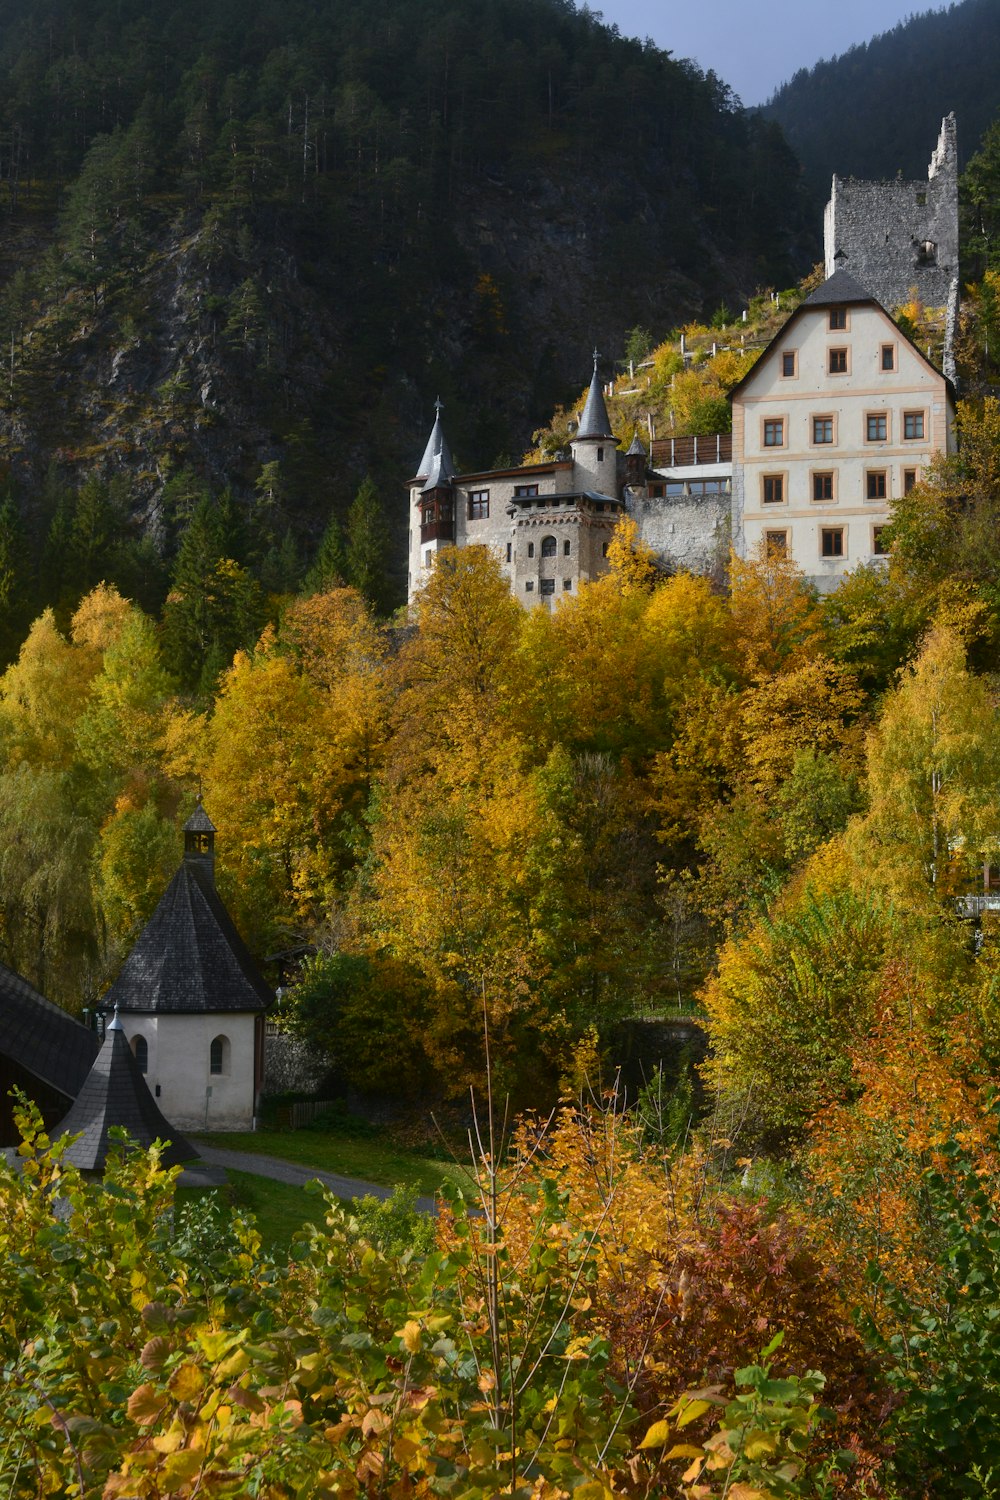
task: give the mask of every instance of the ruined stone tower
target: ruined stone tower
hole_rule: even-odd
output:
[[[937,146],[932,155],[926,179],[871,181],[834,176],[824,221],[825,272],[828,278],[838,270],[845,270],[890,312],[909,301],[914,289],[926,306],[945,307],[958,292],[958,170],[956,120],[953,112],[943,120]]]

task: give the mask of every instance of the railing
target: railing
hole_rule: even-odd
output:
[[[421,543],[438,540],[453,541],[455,537],[455,524],[453,518],[449,518],[421,525]]]
[[[1000,911],[1000,891],[975,895],[968,895],[956,898],[956,907],[960,915],[971,917],[978,917],[985,911]]]
[[[654,467],[678,467],[714,463],[727,463],[732,461],[732,436],[730,432],[698,436],[694,435],[659,439],[654,439],[651,446],[651,460]]]

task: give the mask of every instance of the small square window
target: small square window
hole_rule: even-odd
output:
[[[796,373],[797,356],[796,351],[784,351],[782,355],[782,377],[794,377]]]
[[[903,433],[904,439],[923,439],[925,434],[924,412],[905,412],[903,419]]]
[[[866,418],[866,437],[868,442],[887,441],[887,413],[869,413]]]
[[[815,502],[832,501],[834,497],[834,477],[832,472],[818,472],[813,474],[813,490],[812,497]]]
[[[514,497],[529,498],[537,496],[539,492],[538,484],[522,484],[514,487]]]
[[[525,583],[525,592],[534,592],[534,580],[527,580]]]
[[[914,489],[918,481],[918,470],[911,468],[903,470],[903,493],[908,494]]]
[[[825,558],[838,558],[844,556],[844,528],[821,528],[821,555]]]
[[[534,558],[535,552],[535,547],[534,542],[529,542],[527,546],[527,555],[529,559]]]
[[[846,348],[833,348],[829,350],[829,373],[834,374],[843,373],[847,373],[848,365]]]
[[[832,444],[834,440],[834,424],[832,416],[819,416],[813,418],[813,444],[818,445],[825,445]]]
[[[787,535],[787,530],[769,530],[764,533],[766,555],[770,557],[784,558],[788,556]]]
[[[829,327],[831,331],[841,331],[847,329],[847,309],[844,307],[831,307],[829,315]]]
[[[886,344],[881,346],[881,370],[889,373],[895,369],[895,346],[891,344]]]
[[[568,592],[572,590],[572,580],[568,578],[563,578],[563,591]]]
[[[887,494],[887,476],[885,470],[868,471],[866,477],[866,499],[871,500],[885,499]]]
[[[544,578],[540,580],[540,593],[544,596],[553,595],[555,592],[555,578]]]
[[[571,540],[565,539],[563,543],[563,556],[569,556],[571,551]]]
[[[763,504],[778,504],[784,501],[784,484],[782,475],[765,475],[763,479]]]
[[[783,419],[769,419],[764,421],[763,428],[763,441],[765,447],[782,447],[784,442],[784,424]]]
[[[890,548],[888,538],[888,526],[877,526],[873,528],[873,555],[880,556],[888,555]]]

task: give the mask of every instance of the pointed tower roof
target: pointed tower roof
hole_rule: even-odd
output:
[[[443,407],[441,400],[437,398],[435,405],[436,414],[434,423],[415,477],[427,480],[431,474],[434,464],[435,458],[440,457],[439,470],[446,475],[445,482],[450,482],[455,472],[455,464],[448,444],[444,435],[441,414]]]
[[[124,963],[121,972],[106,996],[105,1008],[137,1013],[202,1013],[263,1011],[274,999],[214,886],[214,827],[200,804],[185,828],[186,851],[179,868]],[[203,836],[209,846],[207,853],[198,846]]]
[[[594,349],[594,365],[592,379],[578,429],[574,440],[589,439],[610,440],[614,437],[598,373],[598,352]]]
[[[109,1134],[112,1127],[123,1127],[140,1148],[146,1149],[156,1139],[169,1142],[161,1157],[165,1165],[175,1165],[198,1158],[198,1153],[183,1136],[170,1125],[156,1105],[129,1045],[117,1013],[108,1026],[104,1042],[71,1109],[50,1134],[54,1139],[65,1134],[80,1134],[80,1138],[66,1151],[66,1159],[82,1170],[98,1171],[104,1167],[110,1147]]]
[[[647,450],[636,432],[629,447],[626,451],[626,456],[636,456],[647,457]]]
[[[453,477],[451,466],[446,463],[446,454],[440,449],[433,457],[429,472],[422,489],[422,494],[438,488],[450,486]]]

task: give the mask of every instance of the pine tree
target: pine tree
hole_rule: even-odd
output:
[[[380,496],[369,474],[362,482],[348,512],[346,532],[346,567],[348,580],[380,614],[388,612],[391,589],[387,575],[389,548],[389,530]]]

